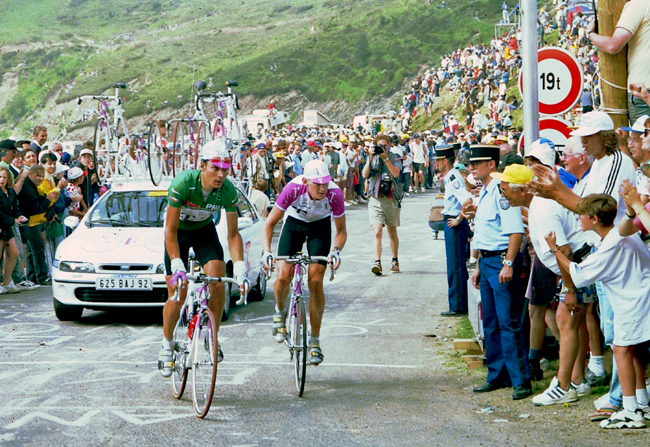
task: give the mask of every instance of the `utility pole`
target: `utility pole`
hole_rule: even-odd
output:
[[[601,51],[599,57],[601,100],[602,110],[608,113],[614,122],[615,128],[619,128],[628,125],[627,96],[627,46],[614,56]],[[598,0],[598,34],[605,36],[612,36],[614,32],[626,0]]]
[[[522,26],[522,72],[523,77],[522,81],[523,93],[523,118],[524,130],[526,137],[524,143],[524,154],[528,154],[530,145],[539,138],[539,109],[538,86],[538,60],[537,37],[537,0],[521,0],[520,7],[520,18]]]

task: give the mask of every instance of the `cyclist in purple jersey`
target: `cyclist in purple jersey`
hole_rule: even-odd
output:
[[[304,174],[297,177],[287,184],[280,194],[273,209],[267,219],[262,233],[263,267],[266,271],[271,271],[273,264],[273,255],[270,250],[273,231],[277,223],[286,215],[279,240],[277,252],[278,256],[292,256],[302,251],[305,241],[309,256],[327,256],[332,269],[337,269],[340,264],[340,252],[347,240],[344,199],[341,190],[331,179],[327,166],[321,160],[312,160],[306,164]],[[311,364],[320,364],[324,358],[320,345],[319,335],[325,303],[323,280],[326,269],[325,263],[309,264],[308,275],[308,284],[310,292],[309,309],[311,332],[309,343]],[[273,319],[273,334],[277,342],[283,342],[286,336],[286,315],[285,302],[289,293],[293,270],[293,265],[282,261],[277,261],[277,278],[274,285],[276,304],[276,313]],[[336,228],[336,235],[331,249],[331,223],[332,217]]]

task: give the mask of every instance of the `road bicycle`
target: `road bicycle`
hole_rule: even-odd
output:
[[[328,257],[318,256],[311,256],[299,253],[293,256],[281,256],[275,257],[275,261],[279,260],[295,264],[290,293],[290,304],[287,315],[287,320],[286,324],[287,334],[285,341],[290,353],[290,359],[294,364],[294,374],[297,396],[302,397],[305,385],[308,347],[307,344],[307,320],[306,303],[307,299],[303,293],[303,277],[307,272],[307,266],[322,261],[329,262]],[[330,267],[331,272],[330,281],[334,279],[335,270]]]
[[[95,126],[93,145],[93,157],[100,185],[104,183],[110,178],[125,174],[120,169],[120,144],[129,144],[129,136],[124,117],[124,110],[122,106],[122,99],[119,94],[120,89],[126,89],[126,83],[115,83],[113,86],[115,90],[115,96],[99,95],[88,95],[76,97],[78,107],[85,100],[89,99],[98,101],[98,109],[99,117]],[[111,117],[111,108],[113,111]]]
[[[202,146],[210,140],[212,134],[209,119],[205,113],[204,108],[205,97],[210,97],[211,94],[204,91],[207,86],[206,82],[202,80],[195,83],[194,87],[197,91],[195,95],[194,104],[195,112],[188,119],[175,119],[169,121],[170,127],[173,123],[172,153],[171,174],[174,176],[183,171],[189,169],[196,169],[198,165],[199,155],[199,151]],[[160,174],[156,171],[156,178]]]
[[[173,358],[174,364],[171,380],[172,395],[177,399],[181,398],[185,389],[189,372],[192,371],[192,401],[197,417],[204,418],[208,413],[214,394],[217,372],[217,334],[215,317],[208,307],[210,296],[208,287],[210,283],[222,282],[238,285],[234,279],[226,277],[211,277],[201,273],[194,273],[198,266],[194,257],[190,256],[188,261],[189,265],[187,296],[181,309],[179,319],[174,330],[174,337]],[[172,300],[180,300],[181,280],[179,279],[177,291]],[[247,279],[244,285],[245,292],[249,289]]]
[[[154,185],[159,185],[163,178],[167,177],[171,171],[168,161],[169,153],[166,140],[161,134],[160,129],[155,121],[151,123],[149,131],[147,147],[147,161],[148,169],[151,180]]]

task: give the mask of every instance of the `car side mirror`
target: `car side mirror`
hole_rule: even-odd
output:
[[[65,218],[63,222],[64,226],[74,229],[79,225],[79,218],[75,216],[69,216]]]
[[[238,230],[243,230],[251,227],[254,223],[252,219],[248,217],[239,217],[238,220]]]

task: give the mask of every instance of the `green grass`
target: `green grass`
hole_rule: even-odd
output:
[[[0,39],[7,53],[0,58],[3,68],[10,69],[27,58],[28,64],[21,73],[17,94],[1,112],[0,126],[27,126],[33,114],[36,120],[47,99],[77,76],[77,85],[70,95],[61,94],[57,102],[72,100],[76,95],[101,93],[117,81],[132,82],[138,92],[125,94],[127,118],[144,113],[146,100],[151,100],[154,110],[161,109],[164,100],[174,107],[180,107],[190,101],[191,80],[212,77],[219,87],[226,79],[238,79],[238,93],[259,98],[297,91],[309,101],[318,102],[341,100],[351,103],[402,92],[405,79],[410,80],[424,64],[435,64],[444,53],[472,42],[487,42],[493,33],[493,24],[499,15],[500,0],[457,0],[445,10],[426,5],[420,0],[300,0],[224,0],[217,3],[206,0],[155,0],[135,2],[131,0],[12,0],[4,10]],[[47,45],[38,51],[20,50],[5,45],[66,41],[66,46]],[[99,77],[79,80],[79,70],[100,70]],[[42,16],[56,19],[57,26],[42,26]],[[312,36],[308,28],[313,21],[318,32]],[[480,11],[482,20],[473,20],[474,11]],[[182,102],[175,100],[178,93],[185,96]]]
[[[472,339],[476,337],[476,335],[469,319],[467,316],[462,316],[458,321],[456,325],[456,333],[455,338],[464,339]]]

